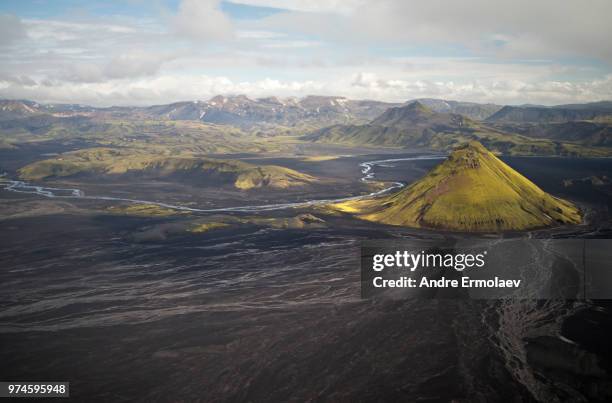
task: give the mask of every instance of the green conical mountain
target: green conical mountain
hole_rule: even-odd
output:
[[[543,191],[539,187],[503,162],[477,142],[471,142],[455,149],[447,159],[431,171],[424,177],[410,186],[394,194],[381,198],[341,203],[333,206],[339,210],[356,214],[362,219],[396,225],[442,229],[471,232],[487,232],[529,229],[581,222],[580,211],[571,203],[555,197]]]

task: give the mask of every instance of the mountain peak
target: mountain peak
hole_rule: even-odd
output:
[[[405,106],[404,106],[400,108],[405,108],[408,110],[427,111],[431,111],[431,110],[418,100],[416,100],[410,103]]]
[[[257,98],[256,101],[261,102],[266,104],[283,105],[283,103],[278,97],[274,96],[271,96],[267,97]]]
[[[452,151],[451,155],[455,153],[459,153],[463,150],[465,150],[469,152],[474,152],[479,153],[490,154],[491,152],[478,141],[474,140],[472,140],[458,146]]]
[[[222,103],[227,102],[227,98],[225,96],[221,95],[217,95],[211,98],[210,98],[208,102],[211,103]]]
[[[567,224],[575,224],[581,221],[580,212],[573,204],[550,195],[499,159],[478,142],[473,141],[457,147],[445,161],[436,167],[423,178],[395,194],[381,198],[341,203],[333,206],[342,211],[351,212],[364,219],[388,224],[430,228],[467,232],[489,232],[521,230]]]
[[[481,166],[481,158],[494,155],[489,151],[480,143],[476,141],[471,141],[456,147],[449,156],[447,161],[453,162],[457,167],[472,168],[477,168]]]
[[[426,106],[422,103],[418,101],[414,101],[409,104],[391,109],[395,109],[400,112],[407,115],[408,114],[430,115],[436,112]]]
[[[371,123],[375,125],[388,126],[393,126],[412,125],[420,123],[425,123],[432,116],[436,114],[436,112],[434,112],[418,101],[415,101],[405,106],[393,107],[388,109]]]
[[[212,104],[224,104],[230,102],[243,102],[251,100],[245,95],[243,94],[238,94],[236,95],[217,95],[211,98],[210,98],[208,102]]]

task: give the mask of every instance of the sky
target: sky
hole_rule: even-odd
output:
[[[397,102],[418,98],[431,98],[503,104],[561,104],[612,99],[612,0],[569,1],[561,0],[371,0],[124,0],[120,1],[32,0],[1,0],[0,5],[0,98],[33,100],[48,103],[77,103],[97,106],[162,104],[179,101],[208,99],[218,94],[229,95],[245,94],[250,97],[326,95]]]

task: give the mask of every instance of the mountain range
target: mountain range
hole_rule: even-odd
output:
[[[30,101],[0,100],[0,132],[12,135],[16,133],[78,133],[104,132],[112,125],[121,136],[121,127],[130,122],[140,122],[149,126],[162,124],[209,124],[205,131],[217,131],[213,127],[240,130],[262,137],[284,135],[299,136],[300,141],[358,146],[405,148],[410,147],[447,151],[467,141],[477,140],[496,152],[525,155],[562,155],[607,156],[612,145],[612,102],[608,101],[584,104],[573,104],[550,107],[529,105],[511,106],[440,100],[427,98],[400,104],[326,96],[312,96],[282,99],[274,97],[252,99],[244,95],[226,96],[218,95],[206,101],[192,101],[146,107],[118,107],[100,108],[70,104],[42,104]],[[11,145],[0,139],[6,147]]]
[[[496,123],[505,123],[509,122],[520,123],[557,123],[573,121],[598,120],[608,120],[612,119],[612,101],[597,102],[582,104],[573,104],[553,106],[549,107],[545,106],[505,106],[485,119],[487,122]]]
[[[530,137],[528,131],[523,135],[515,132],[512,127],[497,127],[486,122],[477,121],[456,113],[437,112],[425,106],[418,100],[403,106],[390,108],[377,118],[366,124],[358,125],[335,125],[316,130],[302,137],[306,141],[356,146],[416,148],[449,151],[458,145],[474,140],[480,141],[487,147],[499,153],[522,155],[606,155],[605,150],[583,144],[582,139],[577,142],[551,140],[544,137]],[[604,144],[608,140],[602,140],[599,144]]]
[[[455,142],[450,140],[455,136],[460,135],[468,136],[476,132],[480,124],[460,114],[440,112],[435,112],[417,100],[404,106],[394,107],[388,109],[377,118],[364,125],[336,125],[318,130],[303,137],[306,141],[364,146],[409,147],[423,147],[441,145],[450,145]]]
[[[474,120],[483,120],[500,110],[504,106],[488,103],[484,104],[471,102],[462,102],[450,100],[427,98],[421,98],[406,102],[406,104],[417,101],[434,111],[438,112],[453,113],[460,114]]]
[[[107,118],[127,118],[177,120],[191,120],[209,123],[231,125],[245,128],[269,124],[289,126],[304,125],[314,125],[318,127],[334,123],[365,122],[373,119],[395,104],[368,100],[350,100],[344,97],[322,96],[308,96],[300,99],[294,98],[281,99],[274,97],[252,99],[244,95],[228,96],[218,95],[206,101],[190,101],[146,107],[120,107],[96,108],[79,105],[51,104],[45,105],[30,101],[22,101],[6,100],[0,101],[0,120],[4,120],[42,115],[63,117],[76,115]]]
[[[100,108],[76,104],[43,104],[26,100],[0,100],[0,120],[12,119],[40,115],[49,115],[60,117],[79,115],[87,116],[124,117],[132,117],[175,120],[196,120],[209,123],[227,124],[245,127],[260,124],[278,124],[291,126],[308,122],[331,124],[338,123],[365,123],[374,119],[390,108],[405,106],[416,101],[435,112],[460,114],[471,119],[491,123],[556,123],[581,120],[612,120],[612,101],[605,101],[582,104],[573,104],[553,106],[526,105],[520,106],[508,106],[428,98],[415,99],[402,103],[395,103],[367,100],[353,100],[337,96],[307,96],[303,98],[283,98],[271,97],[252,99],[244,95],[225,96],[218,95],[205,101],[197,100],[145,107],[114,107]]]
[[[492,126],[507,132],[516,133],[534,139],[548,139],[560,142],[573,142],[595,147],[612,147],[612,123],[588,121],[569,121],[571,122],[553,123],[507,123],[493,124]]]
[[[189,101],[146,107],[117,107],[99,108],[75,104],[43,104],[26,100],[0,100],[0,120],[12,119],[37,115],[50,115],[61,117],[80,115],[98,115],[120,117],[138,116],[158,119],[181,120],[199,120],[204,122],[245,126],[264,123],[292,125],[305,121],[323,121],[328,123],[367,122],[377,117],[388,108],[405,105],[417,100],[436,112],[458,113],[476,120],[483,120],[502,108],[500,105],[463,102],[426,98],[408,101],[402,104],[367,100],[353,100],[336,96],[307,96],[303,98],[284,98],[271,97],[252,99],[244,95],[228,96],[218,95],[206,101]]]

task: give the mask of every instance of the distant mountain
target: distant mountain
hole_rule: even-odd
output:
[[[368,124],[362,125],[336,125],[318,130],[303,137],[304,140],[327,143],[337,143],[358,146],[413,147],[429,148],[444,150],[449,149],[458,144],[478,137],[482,134],[487,132],[498,135],[504,134],[502,132],[496,133],[494,129],[483,128],[480,123],[459,114],[435,112],[418,101],[414,101],[408,105],[390,108]]]
[[[388,108],[399,104],[365,100],[350,100],[344,97],[322,96],[309,96],[300,99],[294,98],[281,99],[274,97],[252,99],[244,95],[228,96],[218,95],[206,101],[191,101],[145,107],[121,107],[97,108],[78,105],[54,104],[44,105],[29,101],[0,101],[0,121],[40,115],[50,115],[60,117],[79,115],[108,118],[135,119],[191,120],[209,123],[232,125],[244,128],[266,125],[301,126],[317,128],[340,123],[364,123],[378,116]]]
[[[388,127],[396,127],[406,129],[414,129],[415,127],[428,128],[434,127],[453,128],[461,128],[477,124],[470,119],[462,115],[453,113],[443,113],[437,112],[427,107],[417,100],[404,106],[390,108],[370,123],[373,125]]]
[[[364,100],[353,100],[336,96],[309,96],[302,98],[284,98],[271,97],[252,99],[244,95],[226,96],[218,95],[206,101],[197,100],[145,107],[119,107],[99,108],[75,104],[43,104],[26,100],[0,100],[0,120],[12,119],[42,114],[57,116],[92,115],[123,118],[134,117],[174,120],[196,120],[218,124],[230,124],[243,127],[261,124],[293,125],[313,123],[320,127],[325,124],[352,123],[365,123],[377,117],[389,108],[408,106],[416,101],[410,101],[403,104]],[[572,104],[549,107],[535,105],[505,106],[427,98],[415,100],[434,112],[459,114],[474,120],[485,120],[492,123],[516,122],[523,123],[563,122],[581,120],[612,119],[612,101],[606,101],[583,104]]]
[[[573,142],[588,146],[601,147],[612,147],[612,122],[580,121],[572,121],[574,122],[552,123],[499,123],[494,126],[506,131],[517,133],[521,135],[535,139],[548,139],[556,141],[569,142]]]
[[[0,119],[4,120],[20,118],[46,113],[40,110],[40,105],[34,102],[22,100],[0,100]]]
[[[579,210],[571,203],[547,194],[536,185],[500,160],[477,142],[470,142],[459,147],[443,162],[421,179],[397,193],[381,198],[344,202],[332,206],[332,208],[358,215],[362,219],[396,225],[431,228],[467,232],[489,232],[521,230],[565,224],[580,224],[581,218]]]
[[[559,123],[572,121],[595,120],[612,120],[612,101],[597,102],[584,104],[573,104],[553,106],[549,107],[545,106],[505,106],[495,113],[487,118],[486,121],[492,123]]]
[[[42,115],[49,115],[59,117],[73,116],[76,114],[84,114],[91,113],[97,110],[96,108],[86,106],[71,104],[41,104],[36,102],[25,100],[0,100],[0,120],[10,120]]]
[[[432,110],[436,112],[450,113],[454,113],[463,115],[474,120],[483,120],[500,110],[504,106],[493,104],[485,104],[469,102],[463,102],[448,100],[428,98],[422,98],[414,100],[419,102]],[[413,102],[412,100],[407,103]]]
[[[429,147],[436,137],[443,133],[468,134],[473,133],[478,124],[463,116],[456,114],[435,112],[416,101],[404,106],[390,108],[366,125],[337,125],[321,129],[303,137],[306,140],[333,143],[342,143],[351,145],[372,146],[414,146]]]
[[[157,118],[164,118],[174,120],[198,120],[209,123],[233,125],[243,127],[265,124],[274,124],[290,126],[311,124],[319,127],[336,123],[362,122],[372,119],[394,104],[375,101],[354,101],[342,97],[310,96],[300,99],[293,98],[281,99],[274,97],[251,99],[242,94],[235,96],[216,96],[207,101],[184,102],[147,108],[143,112]]]
[[[600,144],[592,144],[594,148],[583,142],[569,143],[541,138],[534,138],[516,133],[502,125],[494,126],[485,122],[479,122],[459,114],[435,112],[417,100],[407,105],[390,108],[368,124],[360,125],[335,125],[316,130],[302,137],[303,140],[324,143],[335,143],[349,146],[419,148],[444,151],[448,151],[461,144],[474,140],[480,141],[488,148],[501,153],[513,155],[560,155],[605,156],[611,153],[604,148],[595,148]]]

